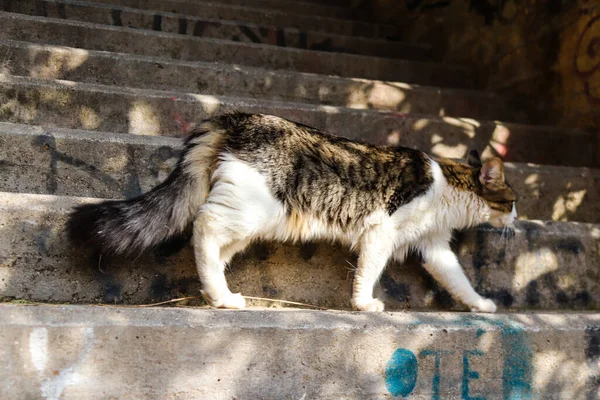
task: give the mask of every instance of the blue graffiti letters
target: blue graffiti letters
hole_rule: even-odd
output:
[[[433,350],[429,349],[427,350],[422,350],[419,354],[419,358],[424,358],[431,355],[434,355],[434,375],[432,381],[432,389],[433,393],[432,400],[440,400],[440,364],[441,359],[442,355],[448,355],[454,352],[445,350]]]
[[[386,386],[389,392],[394,396],[401,396],[405,397],[411,393],[416,385],[418,370],[417,358],[415,356],[412,351],[402,348],[398,348],[392,355],[392,356],[388,362],[385,373],[386,379]]]
[[[462,389],[462,399],[467,400],[485,400],[485,397],[480,396],[476,396],[472,397],[469,393],[469,381],[479,379],[479,373],[475,371],[470,369],[469,360],[469,356],[483,356],[483,352],[479,350],[465,350],[463,353],[463,366]]]

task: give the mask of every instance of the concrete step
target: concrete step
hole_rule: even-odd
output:
[[[600,322],[599,314],[511,314],[492,316],[452,313],[357,313],[296,310],[292,311],[272,310],[230,311],[181,308],[141,308],[78,306],[33,306],[1,305],[0,310],[0,353],[6,361],[0,368],[0,378],[12,384],[0,386],[0,396],[6,400],[41,397],[69,400],[92,399],[256,399],[385,399],[406,397],[412,399],[556,399],[585,400],[598,398],[598,349]]]
[[[270,69],[280,69],[372,79],[394,80],[417,84],[456,87],[472,87],[472,82],[467,69],[425,62],[383,58],[280,47],[253,43],[245,43],[144,30],[139,30],[88,23],[0,12],[0,23],[3,28],[0,32],[0,39],[8,39],[28,41],[44,44],[63,45],[94,50],[102,50],[172,58],[190,61],[208,61],[240,64]]]
[[[367,15],[361,10],[357,8],[351,7],[347,4],[331,2],[312,2],[287,0],[210,0],[211,3],[227,5],[243,6],[268,10],[275,10],[294,13],[297,14],[316,15],[332,18],[350,20],[363,20],[366,22]],[[196,0],[182,0],[182,2],[197,4]],[[105,0],[98,0],[102,2]]]
[[[137,258],[109,258],[90,254],[84,249],[74,249],[64,233],[64,225],[70,211],[75,205],[98,200],[60,196],[1,193],[0,201],[0,298],[49,302],[141,304],[187,296],[197,296],[200,289],[191,246],[185,241],[172,242]],[[600,225],[566,222],[518,221],[513,237],[502,235],[502,231],[485,225],[456,235],[455,250],[467,275],[477,291],[495,300],[501,310],[596,310],[600,308],[600,252]],[[227,273],[230,288],[245,295],[288,300],[331,308],[348,309],[356,257],[345,248],[320,242],[298,245],[270,243],[256,243],[243,254],[235,257]],[[392,264],[386,269],[376,294],[384,299],[388,310],[420,309],[463,310],[463,306],[455,303],[427,274],[415,256],[402,265]]]
[[[420,60],[429,60],[431,56],[430,48],[426,46],[372,38],[356,37],[316,31],[306,31],[278,25],[258,25],[246,22],[194,17],[187,14],[179,14],[168,12],[158,12],[76,1],[61,2],[33,0],[22,0],[3,9],[26,14],[99,23],[110,25],[144,29],[204,37],[251,43],[259,43],[284,47],[301,48],[321,51],[350,53],[374,56]]]
[[[369,108],[436,115],[506,120],[509,116],[518,117],[510,108],[507,101],[492,93],[457,89],[444,89],[411,85],[403,83],[344,78],[279,70],[270,72],[264,69],[212,63],[189,62],[121,53],[104,52],[0,39],[0,55],[3,55],[4,72],[15,75],[68,80],[82,82],[165,90],[209,93],[213,95],[235,95],[272,100],[294,101],[313,104],[342,106],[361,109]]]
[[[170,0],[99,0],[89,4],[103,4],[113,6],[117,15],[120,7],[128,7],[155,12],[158,16],[159,12],[171,12],[193,17],[250,22],[255,24],[297,28],[303,30],[311,30],[346,35],[380,38],[397,38],[400,29],[392,25],[376,24],[357,21],[352,21],[316,15],[297,14],[283,11],[271,10],[198,1],[194,2],[186,2]],[[19,10],[21,2],[32,4],[27,0],[1,0],[4,10],[11,12]],[[51,1],[40,0],[37,4],[42,8]],[[60,1],[59,9],[67,5],[67,1]]]
[[[302,0],[301,3],[313,4],[317,3],[318,4],[322,4],[334,6],[339,7],[358,7],[363,0]],[[288,1],[282,1],[282,3],[288,3]]]
[[[194,122],[218,113],[235,110],[273,114],[325,130],[333,134],[377,144],[393,145],[398,144],[421,149],[437,155],[460,158],[465,156],[469,148],[481,149],[484,156],[500,153],[506,161],[525,161],[546,164],[584,166],[595,166],[594,134],[582,131],[504,123],[369,110],[360,110],[337,107],[234,97],[202,95],[171,91],[162,91],[39,79],[0,75],[0,121],[41,125],[49,127],[80,128],[112,132],[151,135],[175,135],[182,122]]]
[[[60,129],[46,129],[36,126],[5,123],[0,123],[0,191],[105,198],[129,198],[149,190],[165,179],[175,165],[180,153],[181,139]],[[518,212],[522,219],[573,221],[600,223],[600,170],[569,167],[543,166],[516,163],[506,163],[506,177],[518,195]]]

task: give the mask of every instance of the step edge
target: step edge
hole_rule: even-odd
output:
[[[377,330],[400,331],[408,330],[428,331],[432,330],[461,331],[476,331],[483,327],[493,331],[503,331],[507,329],[518,329],[522,331],[584,331],[590,329],[590,325],[600,325],[600,313],[591,311],[571,313],[531,312],[484,314],[457,312],[408,312],[404,311],[373,313],[331,310],[273,309],[223,310],[192,308],[159,307],[152,308],[117,306],[83,305],[18,305],[4,303],[0,305],[0,314],[5,314],[0,320],[0,326],[15,326],[32,327],[42,325],[52,327],[79,326],[104,326],[167,327],[178,326],[190,328],[203,327],[208,329],[229,328],[234,330],[242,328],[246,329],[317,330],[358,330],[367,332]],[[62,314],[63,322],[56,318],[56,314]]]
[[[560,132],[568,131],[570,135],[579,135],[593,137],[593,132],[583,130],[576,128],[570,128],[541,125],[534,125],[512,122],[507,122],[496,120],[475,119],[466,117],[449,117],[426,114],[408,113],[386,110],[364,109],[358,109],[338,106],[322,105],[298,102],[257,99],[239,96],[230,96],[202,94],[173,90],[172,91],[86,83],[64,80],[44,79],[13,75],[0,74],[0,84],[10,84],[34,86],[42,86],[74,90],[81,89],[85,91],[111,93],[126,95],[141,95],[152,98],[168,97],[175,101],[196,101],[203,98],[207,101],[214,102],[230,101],[232,102],[277,105],[283,108],[289,108],[321,111],[328,113],[337,113],[344,112],[368,115],[394,116],[416,120],[430,120],[458,124],[470,123],[491,124],[498,127],[513,128],[523,127],[529,130],[538,130]]]

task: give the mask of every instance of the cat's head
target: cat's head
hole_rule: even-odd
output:
[[[470,150],[467,160],[469,165],[478,171],[478,180],[480,185],[475,193],[486,203],[490,210],[489,220],[488,221],[492,226],[501,228],[507,226],[512,226],[517,216],[516,205],[516,195],[505,179],[503,162],[500,158],[494,157],[482,162],[476,150]]]

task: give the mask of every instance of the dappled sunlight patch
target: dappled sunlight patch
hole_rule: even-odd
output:
[[[52,48],[52,50],[44,46],[40,46],[39,49],[35,49],[30,50],[30,57],[35,66],[31,70],[29,74],[30,77],[47,79],[59,77],[63,72],[75,70],[84,64],[88,60],[89,56],[88,51],[82,49],[68,48]]]
[[[85,129],[90,130],[94,130],[99,128],[101,120],[98,114],[91,107],[87,106],[81,106],[79,113],[79,120],[81,124]]]
[[[318,90],[318,91],[319,98],[322,98],[330,94],[331,90],[329,87],[325,86],[320,86]]]
[[[331,114],[338,114],[340,113],[340,109],[338,107],[325,105],[322,105],[318,107],[318,110],[323,111],[326,113]]]
[[[38,111],[36,105],[32,103],[24,104],[20,103],[17,99],[11,99],[4,101],[0,96],[0,117],[5,120],[8,121],[18,120],[18,122],[30,122],[35,120],[38,114]]]
[[[118,172],[126,169],[130,161],[125,153],[120,153],[116,155],[105,160],[103,167],[103,170]]]
[[[11,66],[12,56],[11,51],[9,48],[0,59],[0,75],[10,75],[12,71]]]
[[[419,86],[410,84],[398,82],[385,82],[380,84],[383,85],[394,88],[398,89],[409,90],[413,90],[417,88]],[[440,90],[436,90],[437,93],[441,92]]]
[[[552,219],[559,221],[569,221],[569,216],[576,212],[579,207],[583,201],[587,193],[587,189],[581,189],[583,190],[569,192],[566,196],[559,196],[555,203],[553,207]]]
[[[434,133],[431,138],[431,145],[432,143],[431,151],[433,154],[441,156],[455,158],[459,158],[464,157],[468,150],[468,146],[464,144],[458,144],[454,146],[447,145],[443,143],[444,139],[441,135]]]
[[[495,152],[502,157],[506,156],[508,152],[507,144],[510,136],[510,130],[506,127],[497,123],[489,143],[489,146],[494,149]]]
[[[549,350],[545,351],[537,351],[534,356],[534,360],[536,367],[533,376],[533,383],[535,387],[546,387],[554,378],[555,373],[565,360],[565,356],[560,350]]]
[[[481,123],[478,121],[474,119],[470,118],[458,118],[459,121],[466,124],[477,128],[481,127]]]
[[[387,137],[386,142],[388,146],[397,146],[400,144],[400,140],[402,135],[400,131],[398,130],[392,130],[392,131],[388,133]]]
[[[443,140],[444,140],[442,136],[436,133],[433,133],[431,139],[431,144],[437,144],[443,142]]]
[[[267,75],[264,79],[264,88],[267,89],[271,88],[271,87],[273,83],[273,79],[272,77]]]
[[[487,353],[488,352],[493,350],[496,345],[497,347],[497,342],[498,338],[494,335],[489,334],[487,335],[483,334],[485,335],[480,336],[479,339],[478,348]]]
[[[295,95],[303,98],[307,96],[308,92],[304,86],[305,85],[299,84],[295,89]],[[320,88],[319,89],[319,95],[322,96],[321,91],[322,87]],[[325,95],[328,93],[328,90],[325,90],[324,96]],[[267,88],[268,88],[266,85],[264,86]],[[328,88],[323,88],[326,89],[327,89]]]
[[[191,94],[192,97],[199,102],[205,112],[209,117],[218,113],[221,106],[221,101],[217,97],[208,95]]]
[[[402,111],[406,112],[410,112],[410,104],[402,104],[406,99],[406,94],[401,90],[382,85],[375,84],[373,88],[368,92],[366,98],[367,104],[370,103],[379,107],[394,109],[398,109],[400,105],[403,105]]]
[[[468,145],[463,143],[459,143],[455,145],[451,145],[444,143],[444,137],[437,133],[431,134],[431,153],[441,157],[460,158],[464,157],[469,149]],[[472,129],[469,125],[464,123],[457,119],[453,118],[444,118],[445,123],[452,119],[453,123],[452,126],[457,126],[464,129]],[[421,119],[414,123],[415,127],[420,127],[417,129],[424,129],[430,122],[426,119]],[[470,139],[473,136],[471,131],[466,130],[464,131]]]
[[[444,117],[443,119],[444,123],[448,124],[448,125],[460,128],[467,137],[471,138],[475,138],[475,128],[479,127],[479,123],[473,120],[465,118],[456,118]]]
[[[368,101],[366,93],[359,90],[353,90],[350,94],[347,101],[345,105],[347,107],[358,109],[366,109]]]
[[[425,129],[430,123],[429,119],[425,118],[424,118],[416,120],[413,124],[412,129],[417,131]]]
[[[60,86],[68,87],[70,88],[75,87],[79,84],[78,83],[74,81],[58,80],[53,81],[58,84]]]
[[[550,248],[545,247],[539,249],[534,252],[529,252],[521,254],[518,257],[515,264],[515,270],[512,285],[513,289],[517,291],[523,290],[528,284],[541,276],[554,271],[558,270],[558,258],[556,255]]]
[[[458,144],[454,146],[443,144],[445,143],[437,143],[431,147],[431,152],[436,155],[451,158],[463,158],[467,153],[469,146],[464,144]]]
[[[149,135],[156,136],[161,134],[161,125],[159,116],[155,113],[150,105],[142,101],[135,101],[132,105],[129,114],[129,123],[128,132],[133,134],[142,135]]]
[[[558,276],[557,283],[558,288],[563,289],[561,290],[577,289],[578,287],[578,280],[574,275],[570,274],[569,274]]]
[[[532,173],[527,176],[524,181],[526,188],[527,192],[527,196],[532,199],[540,199],[540,188],[543,186],[540,182],[540,177],[538,173]],[[521,212],[519,216],[522,219],[528,219],[528,215]]]
[[[71,103],[72,94],[68,91],[60,90],[56,90],[53,88],[41,88],[38,92],[39,94],[40,102],[52,105],[54,107],[68,107]]]
[[[538,183],[539,179],[539,174],[535,173],[534,174],[530,174],[525,180],[525,184],[530,185],[534,185]]]
[[[566,351],[556,350],[549,350],[543,351],[537,350],[533,356],[533,360],[536,367],[533,372],[533,387],[546,388],[547,393],[560,394],[560,398],[565,399],[570,399],[579,398],[579,395],[586,392],[586,386],[588,377],[593,375],[593,371],[589,365],[578,360],[571,359]]]

